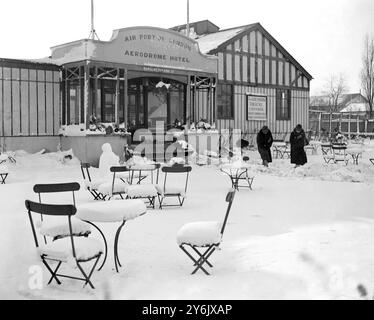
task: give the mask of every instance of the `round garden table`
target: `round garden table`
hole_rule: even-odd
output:
[[[143,201],[136,199],[127,199],[125,200],[115,200],[103,202],[96,202],[83,204],[77,207],[76,217],[88,223],[98,230],[104,241],[105,248],[104,259],[101,266],[98,270],[101,270],[106,261],[108,248],[106,239],[104,234],[96,224],[97,223],[120,223],[115,235],[114,244],[114,261],[116,270],[118,273],[118,268],[121,264],[118,255],[118,242],[121,231],[126,222],[134,219],[145,214],[147,211],[146,206]]]

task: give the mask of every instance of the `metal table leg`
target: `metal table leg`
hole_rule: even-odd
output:
[[[116,272],[120,272],[118,270],[118,266],[122,266],[119,259],[118,254],[118,241],[120,234],[120,233],[122,229],[125,224],[126,220],[124,220],[117,230],[115,237],[114,244],[114,260],[115,264]]]
[[[100,271],[104,265],[106,261],[107,257],[108,248],[107,246],[107,242],[105,237],[103,233],[98,226],[97,226],[93,223],[89,221],[84,221],[86,222],[94,227],[101,235],[104,241],[105,250],[104,255],[104,259],[101,265],[98,269],[98,271]]]

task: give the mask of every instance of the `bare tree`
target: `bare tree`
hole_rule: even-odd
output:
[[[373,114],[374,92],[374,37],[367,34],[364,41],[364,47],[362,61],[361,78],[361,82],[364,96],[368,101],[370,113],[370,118]]]
[[[324,92],[327,97],[328,97],[328,105],[330,110],[328,111],[332,112],[336,112],[340,110],[338,110],[339,99],[347,90],[346,80],[344,76],[341,74],[337,75],[331,75],[328,80],[327,80],[324,88]]]

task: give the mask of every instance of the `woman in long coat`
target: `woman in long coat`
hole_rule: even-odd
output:
[[[268,162],[272,162],[271,147],[273,142],[273,138],[271,132],[267,126],[265,126],[258,132],[257,137],[257,146],[264,166],[268,166]]]
[[[303,165],[307,162],[307,158],[306,153],[303,146],[307,145],[307,139],[305,133],[300,124],[298,124],[293,131],[290,136],[291,152],[291,163],[296,165],[297,166]]]

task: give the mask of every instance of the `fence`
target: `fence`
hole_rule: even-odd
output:
[[[316,136],[320,137],[324,135],[331,136],[331,133],[337,130],[349,137],[356,136],[374,136],[374,119],[370,119],[368,112],[326,112],[313,110],[309,110],[309,130],[313,131]]]

